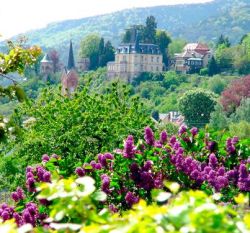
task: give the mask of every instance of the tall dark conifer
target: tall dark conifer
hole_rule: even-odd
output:
[[[209,62],[208,65],[208,75],[211,76],[212,76],[218,73],[219,71],[219,69],[216,61],[214,57],[214,55]]]
[[[149,16],[148,18],[147,16],[146,22],[146,26],[144,30],[144,38],[146,43],[155,43],[156,39],[155,36],[156,38],[156,31],[157,25],[156,20],[154,16]]]

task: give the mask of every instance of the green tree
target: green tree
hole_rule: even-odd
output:
[[[225,70],[232,69],[233,65],[234,57],[234,48],[229,48],[224,45],[226,44],[222,44],[216,49],[215,53],[215,57],[218,67],[218,68],[220,71]]]
[[[176,53],[178,53],[182,52],[183,49],[187,42],[185,40],[181,39],[174,39],[176,40],[172,40],[168,47],[168,51],[170,56],[173,57],[174,57],[175,52]]]
[[[99,54],[103,54],[104,52],[104,47],[105,47],[104,43],[104,39],[102,36],[99,43],[99,47],[98,51],[99,49]]]
[[[98,52],[99,52],[98,57],[99,62],[98,60],[98,66],[102,67],[105,66],[104,49],[105,51],[104,46],[105,46],[104,43],[104,38],[101,38],[99,43],[99,47]]]
[[[207,76],[208,74],[208,68],[206,67],[201,69],[200,68],[200,73],[198,73],[202,76]]]
[[[147,43],[155,43],[156,41],[156,33],[157,25],[156,20],[154,16],[148,16],[146,20],[146,24],[143,35],[144,35],[144,42]]]
[[[245,75],[250,73],[250,51],[249,54],[245,54],[241,56],[236,57],[234,60],[234,66],[237,71],[238,69],[239,74],[241,74]]]
[[[242,40],[240,44],[241,45],[236,46],[235,49],[234,63],[233,64],[235,69],[241,74],[249,74],[250,72],[250,34],[247,34]]]
[[[226,37],[222,34],[221,34],[216,44],[216,48],[221,47],[219,46],[223,45],[228,48],[229,46],[230,48],[231,44],[228,37]]]
[[[226,114],[223,110],[222,106],[219,104],[217,104],[214,109],[210,116],[210,121],[209,126],[214,129],[217,130],[222,130],[227,129],[230,122],[230,120],[226,115]]]
[[[145,31],[145,27],[146,26],[138,24],[140,25],[135,25],[131,26],[128,30],[127,28],[122,38],[122,42],[125,43],[134,43],[136,38],[136,34],[139,34],[140,36],[140,40],[141,42],[145,42],[144,31]]]
[[[104,39],[95,34],[90,34],[92,35],[89,35],[81,42],[79,56],[82,57],[89,57],[90,59],[90,69],[93,70],[98,68],[99,67],[103,67],[107,65],[107,62],[114,60],[114,48],[111,43],[112,42],[108,41],[105,43]]]
[[[211,76],[212,76],[218,73],[219,71],[216,60],[215,59],[213,55],[212,57],[208,64],[208,75]]]
[[[250,98],[245,98],[241,100],[241,102],[240,106],[236,109],[235,114],[233,114],[232,118],[234,122],[245,121],[250,123]]]
[[[187,91],[179,100],[178,107],[179,105],[179,111],[183,114],[185,118],[185,122],[190,126],[203,127],[208,123],[209,123],[210,117],[211,112],[213,111],[215,106],[217,102],[216,100],[216,96],[214,93],[201,89],[197,89],[199,90],[195,90]]]
[[[130,29],[127,29],[123,35],[122,38],[122,43],[130,43],[131,42],[132,34]]]
[[[163,55],[163,61],[166,66],[168,65],[167,49],[169,44],[171,43],[171,39],[169,35],[168,35],[166,31],[161,30],[157,30],[156,33],[156,43],[159,47],[161,52]]]
[[[208,84],[207,88],[216,94],[220,95],[223,92],[227,85],[227,81],[222,79],[221,76],[214,76],[210,78],[209,77]]]
[[[167,89],[168,89],[172,86],[174,85],[179,87],[180,83],[185,82],[187,81],[185,76],[177,74],[175,71],[169,71],[164,73],[164,79],[162,85]]]
[[[90,34],[81,41],[80,45],[79,56],[82,57],[88,57],[90,60],[90,70],[95,69],[98,67],[99,61],[99,51],[101,38],[100,37],[98,34]]]
[[[114,52],[115,50],[110,41],[107,41],[105,44],[104,51],[103,49],[103,54],[101,56],[101,63],[100,65],[101,67],[106,66],[109,61],[113,61],[115,58],[115,54]]]
[[[25,46],[25,40],[21,38],[19,42],[13,43],[12,41],[8,41],[8,53],[4,54],[5,53],[0,53],[0,82],[3,79],[11,80],[12,84],[6,87],[0,86],[0,99],[4,97],[5,98],[7,97],[11,99],[15,97],[20,101],[24,101],[26,98],[25,94],[23,90],[12,77],[8,73],[17,72],[22,75],[27,67],[32,65],[36,63],[36,59],[40,56],[41,52],[40,48],[36,46],[29,47]],[[4,118],[0,114],[0,145],[2,140],[6,139],[6,134],[9,130],[11,125],[4,122]],[[0,150],[1,153],[1,147]]]

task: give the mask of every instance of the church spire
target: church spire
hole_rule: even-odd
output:
[[[67,69],[70,70],[74,68],[75,68],[75,64],[73,50],[72,42],[70,39],[70,46],[69,50],[68,63]]]

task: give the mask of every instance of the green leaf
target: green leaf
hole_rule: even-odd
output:
[[[92,196],[96,201],[101,201],[102,202],[106,200],[107,198],[107,197],[106,193],[105,193],[101,191],[99,191],[95,192]]]
[[[152,192],[152,197],[155,201],[160,202],[164,202],[168,200],[172,195],[171,193],[167,192],[165,192],[161,190],[154,189]]]

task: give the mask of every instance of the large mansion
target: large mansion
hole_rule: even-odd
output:
[[[184,47],[183,52],[179,54],[175,54],[175,56],[172,62],[171,63],[171,69],[173,69],[177,72],[181,73],[185,73],[196,72],[203,68],[207,66],[209,61],[212,57],[211,52],[207,45],[200,43],[189,43]]]
[[[117,48],[115,56],[115,61],[109,62],[107,66],[108,70],[108,77],[111,78],[115,77],[119,77],[128,81],[129,82],[135,77],[144,72],[150,72],[155,73],[163,71],[163,57],[160,51],[159,46],[154,44],[150,44],[140,43],[137,35],[134,43],[130,43],[122,44]]]

